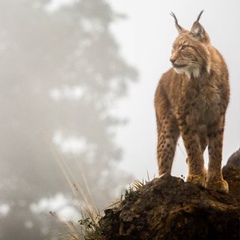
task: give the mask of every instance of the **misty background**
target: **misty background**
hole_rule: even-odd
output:
[[[169,14],[172,10],[176,15],[181,26],[189,29],[201,10],[205,10],[200,21],[210,36],[212,44],[222,53],[228,65],[230,74],[231,98],[227,113],[223,155],[225,164],[229,156],[240,147],[240,73],[239,66],[240,46],[240,2],[236,0],[191,1],[193,0],[175,1],[99,0],[0,0],[0,92],[0,134],[0,239],[8,240],[19,239],[59,239],[60,225],[48,212],[56,212],[62,220],[72,219],[77,221],[84,210],[83,201],[93,202],[100,211],[113,202],[134,179],[146,179],[148,175],[152,178],[157,174],[156,151],[156,128],[153,102],[155,90],[161,74],[171,67],[169,59],[173,42],[177,35],[173,19]],[[187,176],[186,155],[182,141],[179,140],[172,174],[178,176]]]

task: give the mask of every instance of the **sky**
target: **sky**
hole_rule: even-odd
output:
[[[210,37],[212,45],[216,47],[223,55],[227,63],[230,74],[230,82],[231,92],[230,103],[227,111],[223,150],[223,166],[225,164],[230,155],[240,147],[240,99],[239,95],[240,87],[240,62],[239,58],[240,54],[240,0],[213,0],[209,1],[205,0],[198,1],[194,0],[172,0],[168,1],[144,0],[106,0],[116,12],[122,13],[127,15],[127,19],[116,21],[112,26],[112,30],[120,46],[120,50],[126,61],[135,67],[139,73],[139,82],[131,84],[127,97],[114,107],[114,113],[120,116],[128,119],[128,124],[123,127],[118,128],[117,136],[118,142],[123,150],[123,159],[121,167],[125,169],[132,174],[139,180],[150,178],[157,176],[157,162],[156,149],[157,137],[154,104],[153,104],[156,87],[161,76],[165,72],[171,67],[169,59],[173,42],[177,36],[177,31],[174,24],[174,20],[169,13],[174,12],[178,19],[180,25],[186,29],[190,29],[201,10],[204,10],[200,22],[208,33]],[[181,138],[178,144],[172,171],[172,175],[179,176],[187,176],[186,154]],[[207,152],[205,152],[206,164],[207,167]]]

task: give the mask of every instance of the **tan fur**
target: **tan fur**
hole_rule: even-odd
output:
[[[155,99],[155,106],[157,122],[158,138],[157,153],[158,157],[159,175],[171,173],[172,164],[175,152],[176,144],[180,134],[182,136],[188,157],[189,174],[186,180],[219,191],[228,192],[228,187],[227,182],[223,180],[221,169],[223,136],[224,128],[225,114],[229,100],[229,93],[228,70],[223,58],[219,52],[211,45],[209,37],[199,22],[201,14],[194,23],[191,30],[188,31],[179,26],[175,15],[173,14],[179,34],[174,43],[172,53],[170,60],[172,63],[173,67],[163,75],[156,90]],[[209,159],[208,174],[204,168],[203,152],[208,145]]]

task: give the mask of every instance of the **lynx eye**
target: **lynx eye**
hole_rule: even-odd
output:
[[[180,51],[184,51],[187,47],[187,45],[183,45],[180,47]]]
[[[179,50],[182,51],[183,51],[188,47],[190,46],[187,45],[182,45]]]

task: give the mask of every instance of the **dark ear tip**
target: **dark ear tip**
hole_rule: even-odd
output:
[[[202,10],[198,16],[196,21],[198,22],[200,20],[202,13],[203,15],[204,10]]]
[[[176,16],[173,12],[170,12],[170,14],[174,19],[176,24],[177,23],[178,23]]]

